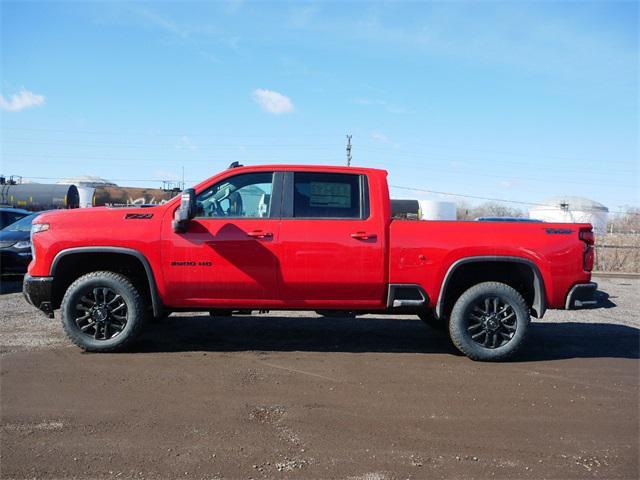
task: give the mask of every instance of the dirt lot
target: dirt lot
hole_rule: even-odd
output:
[[[640,281],[631,279],[600,279],[600,284],[618,307],[582,312],[550,312],[544,321],[533,323],[528,344],[515,363],[477,364],[455,353],[444,335],[430,330],[414,317],[369,316],[356,319],[327,319],[312,314],[284,313],[214,320],[202,315],[173,316],[147,330],[133,352],[104,355],[83,354],[64,339],[58,322],[39,315],[23,301],[14,284],[3,282],[1,299],[1,478],[339,478],[369,480],[417,478],[638,478],[639,436]]]

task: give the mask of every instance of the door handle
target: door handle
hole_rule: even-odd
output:
[[[352,233],[351,232],[351,237],[355,239],[366,240],[375,239],[377,238],[377,234],[373,233],[369,233],[361,231],[358,232]]]
[[[261,230],[256,230],[248,232],[247,233],[248,236],[254,238],[269,238],[273,237],[273,233],[269,232],[265,232]]]

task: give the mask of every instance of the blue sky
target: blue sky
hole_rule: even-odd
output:
[[[552,195],[585,195],[614,209],[640,204],[638,54],[638,4],[634,2],[377,2],[226,2],[210,3],[2,2],[1,172],[47,181],[85,173],[116,180],[121,185],[159,186],[161,179],[179,179],[184,166],[186,180],[194,182],[212,175],[237,160],[245,164],[282,163],[344,164],[345,134],[353,134],[353,164],[388,169],[392,185],[533,203]],[[439,198],[432,195],[395,189],[394,197]]]

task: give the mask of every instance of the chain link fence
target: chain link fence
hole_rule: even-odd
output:
[[[595,261],[594,270],[598,271],[609,272],[640,273],[640,233],[610,233],[596,238],[595,249]]]

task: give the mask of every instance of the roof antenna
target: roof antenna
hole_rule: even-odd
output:
[[[234,161],[229,165],[228,169],[238,168],[243,166],[238,161]]]

